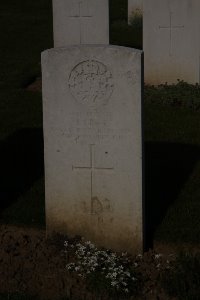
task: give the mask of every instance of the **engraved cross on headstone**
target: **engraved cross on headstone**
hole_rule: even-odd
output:
[[[184,25],[180,25],[174,26],[172,24],[172,18],[173,14],[174,13],[170,12],[170,22],[169,26],[159,26],[159,29],[168,29],[170,33],[170,43],[169,54],[171,57],[172,53],[172,30],[175,29],[183,29],[184,27]]]
[[[91,13],[89,13],[88,3],[87,1],[89,0],[75,0],[73,4],[73,9],[69,16],[71,18],[77,19],[79,22],[80,41],[80,44],[82,44],[84,43],[83,38],[83,34],[84,30],[83,21],[84,21],[93,17]]]
[[[90,165],[88,166],[73,166],[72,164],[72,170],[77,170],[90,171],[90,187],[91,205],[91,213],[95,213],[93,211],[93,200],[95,196],[94,194],[93,187],[94,179],[93,181],[94,172],[99,170],[110,171],[114,170],[114,168],[100,167],[96,167],[94,163],[95,159],[95,148],[94,150],[95,145],[94,144],[90,144],[92,145],[89,145],[90,155]]]

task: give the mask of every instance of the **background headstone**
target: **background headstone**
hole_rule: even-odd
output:
[[[144,0],[143,15],[143,47],[145,55],[144,63],[145,67],[145,82],[149,84],[172,83],[177,83],[177,79],[192,83],[200,83],[200,47],[199,43],[200,29],[200,23],[199,14],[200,4],[199,0],[161,0]]]
[[[109,13],[108,0],[53,0],[53,20],[54,42],[54,47],[64,47],[69,45],[92,44],[109,44]]]
[[[128,0],[128,19],[130,24],[131,19],[134,15],[135,14],[142,15],[143,7],[143,0]]]
[[[141,103],[141,51],[128,48],[113,46],[74,46],[65,48],[57,48],[45,51],[42,55],[44,127],[45,161],[46,209],[47,230],[49,234],[56,232],[66,233],[70,236],[79,235],[91,240],[100,246],[133,253],[142,251],[142,164]]]

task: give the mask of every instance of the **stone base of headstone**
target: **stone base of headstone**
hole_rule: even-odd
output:
[[[118,251],[127,251],[131,253],[142,252],[143,244],[142,189],[142,158],[141,103],[142,75],[141,64],[142,52],[134,49],[114,46],[72,46],[65,48],[50,49],[42,53],[43,93],[44,133],[46,206],[46,217],[47,233],[51,234],[57,232],[66,234],[71,237],[78,235],[92,241],[98,246],[106,247]]]

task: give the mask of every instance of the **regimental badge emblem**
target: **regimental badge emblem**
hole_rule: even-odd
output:
[[[98,61],[94,60],[88,60],[80,63],[73,68],[70,74],[68,81],[70,91],[73,96],[79,103],[87,105],[90,107],[96,107],[107,104],[108,101],[112,94],[114,89],[113,78],[110,69],[102,63]]]

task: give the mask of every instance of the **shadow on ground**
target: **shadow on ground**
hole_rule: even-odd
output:
[[[43,134],[42,129],[25,128],[18,131],[13,134],[6,139],[0,142],[0,212],[7,207],[12,203],[21,195],[25,192],[30,189],[34,182],[42,176],[44,172],[43,151]]]
[[[192,145],[176,144],[149,142],[145,144],[145,223],[145,249],[153,247],[153,240],[155,231],[163,219],[170,205],[176,200],[178,195],[184,186],[194,167],[200,157],[200,148]],[[16,132],[0,143],[0,213],[8,207],[33,186],[34,182],[43,176],[44,172],[43,149],[43,136],[42,129],[25,128]]]
[[[187,180],[200,157],[200,148],[192,145],[152,142],[147,142],[145,145],[145,224],[144,228],[145,236],[145,249],[152,248],[155,230],[162,221],[170,205],[174,202]]]

